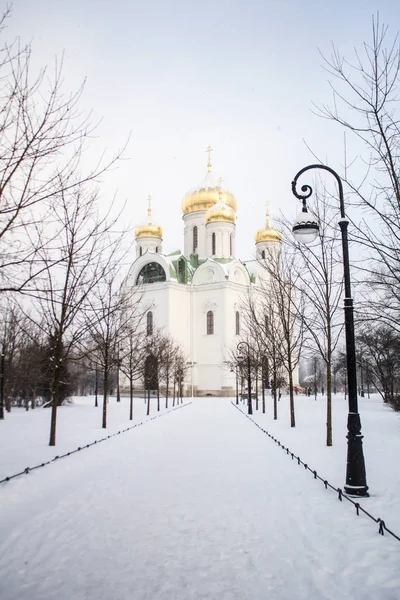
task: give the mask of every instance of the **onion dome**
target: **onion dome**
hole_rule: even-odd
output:
[[[209,146],[207,150],[208,154],[208,170],[206,175],[202,182],[195,188],[189,191],[184,197],[182,203],[182,209],[184,215],[198,211],[206,211],[215,205],[219,200],[219,188],[211,173],[211,162],[210,157],[211,147]],[[227,190],[222,191],[222,202],[234,211],[237,211],[237,202],[233,194]]]
[[[282,233],[275,229],[271,227],[269,211],[267,205],[266,220],[266,225],[265,229],[256,231],[255,239],[256,243],[263,242],[282,242]]]
[[[153,223],[151,219],[152,215],[151,202],[151,195],[148,198],[148,223],[137,227],[135,233],[136,238],[149,237],[162,238],[163,234],[163,231],[161,227]]]
[[[218,197],[219,196],[218,202],[208,209],[205,216],[205,220],[206,224],[214,222],[224,222],[231,223],[235,224],[236,220],[236,214],[234,209],[223,201],[223,191],[221,185],[222,181],[220,178],[219,183]]]

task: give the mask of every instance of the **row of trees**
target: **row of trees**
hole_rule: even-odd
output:
[[[50,442],[55,441],[57,409],[67,398],[76,393],[95,393],[97,407],[100,390],[103,397],[103,409],[102,426],[107,427],[107,407],[109,395],[117,389],[117,400],[120,401],[120,391],[129,392],[130,401],[129,418],[133,420],[133,404],[134,386],[148,393],[148,412],[150,408],[150,390],[157,392],[157,407],[160,411],[160,390],[165,397],[166,409],[171,396],[174,405],[177,398],[183,397],[183,383],[187,370],[187,360],[179,344],[159,331],[149,336],[143,326],[145,311],[143,307],[139,290],[124,296],[113,292],[110,283],[103,286],[103,297],[97,296],[98,304],[85,312],[84,319],[80,320],[81,336],[78,340],[67,337],[58,355],[56,351],[56,341],[45,327],[46,319],[39,324],[28,314],[15,307],[9,309],[4,333],[1,372],[3,379],[0,404],[1,418],[4,418],[4,408],[10,412],[13,405],[35,408],[39,405],[50,406],[52,413]]]
[[[333,79],[330,83],[333,96],[332,104],[314,108],[318,115],[332,121],[348,132],[342,167],[334,165],[345,185],[346,197],[346,211],[351,222],[349,233],[351,237],[353,292],[355,299],[359,387],[374,386],[386,401],[398,409],[400,402],[400,373],[397,360],[400,328],[400,157],[400,127],[398,98],[400,90],[400,50],[398,33],[390,39],[388,28],[381,24],[378,15],[372,20],[372,40],[355,50],[354,61],[344,56],[334,46],[330,56],[323,57],[326,69]],[[298,245],[291,235],[292,224],[282,217],[280,225],[285,237],[280,264],[273,260],[273,253],[261,261],[268,275],[260,310],[249,300],[244,307],[248,314],[247,332],[252,348],[257,347],[257,337],[263,347],[262,354],[284,374],[291,390],[290,371],[297,362],[300,350],[304,356],[309,356],[308,381],[323,381],[327,392],[327,445],[332,445],[332,398],[333,378],[343,377],[343,321],[341,308],[342,288],[342,264],[338,222],[340,216],[337,195],[328,180],[315,178],[313,182],[314,193],[308,210],[320,223],[319,239],[311,246]],[[293,349],[284,338],[291,326]],[[291,426],[295,424],[291,391]]]
[[[31,45],[24,46],[17,39],[14,44],[4,44],[0,51],[0,90],[2,101],[0,116],[0,342],[2,346],[2,359],[0,395],[10,409],[13,401],[34,406],[38,397],[51,405],[50,446],[56,443],[57,408],[74,389],[75,364],[100,371],[104,382],[103,427],[106,427],[107,397],[113,370],[118,366],[130,380],[144,374],[144,355],[151,350],[144,334],[141,291],[138,287],[121,293],[120,273],[124,258],[129,252],[129,231],[122,225],[111,201],[105,214],[99,208],[99,183],[106,172],[123,157],[123,148],[108,159],[106,152],[96,160],[88,149],[95,127],[79,107],[83,86],[71,94],[63,89],[62,64],[55,62],[53,73],[46,68],[36,73],[31,72]],[[164,369],[167,345],[174,346],[175,366],[170,358],[167,377],[176,382],[176,372],[184,371],[182,354],[171,341],[162,340],[160,335],[157,344],[151,343],[152,356],[157,351],[157,360]],[[0,20],[0,35],[4,33],[11,10],[7,10]]]

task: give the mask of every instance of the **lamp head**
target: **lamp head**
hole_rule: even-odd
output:
[[[237,361],[240,363],[243,362],[244,358],[244,355],[242,353],[238,353],[237,357]]]
[[[307,245],[312,244],[316,239],[319,233],[319,225],[317,221],[308,213],[307,207],[303,206],[302,212],[296,217],[294,227],[293,225],[292,231],[296,241],[303,243]]]

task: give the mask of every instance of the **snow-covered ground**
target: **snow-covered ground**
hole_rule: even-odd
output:
[[[400,542],[387,535],[379,536],[376,523],[356,514],[350,503],[342,502],[286,454],[226,399],[205,398],[90,448],[0,486],[0,600],[168,600],[241,600],[400,599]],[[95,409],[91,397],[60,409],[57,448],[48,448],[49,411],[41,409],[28,413],[16,410],[0,424],[0,478],[104,436],[99,408]],[[272,420],[272,400],[268,398],[267,413],[255,412],[253,418],[335,486],[344,486],[346,451],[346,404],[342,396],[334,399],[334,447],[324,447],[325,400],[298,396],[296,404],[297,428],[290,429],[287,396],[280,400],[278,422]],[[388,527],[399,533],[400,472],[397,464],[400,453],[400,417],[375,397],[360,400],[367,476],[371,497],[362,501],[371,513],[384,519]],[[129,426],[127,398],[118,405],[113,398],[109,403],[110,433]],[[136,422],[144,420],[144,400],[135,401]]]
[[[23,409],[13,408],[10,414],[5,413],[5,420],[0,422],[0,480],[7,476],[33,466],[52,459],[56,456],[68,452],[111,434],[136,424],[144,422],[167,411],[165,398],[161,399],[160,406],[160,411],[157,411],[157,397],[151,397],[150,404],[150,415],[146,416],[147,406],[143,398],[134,399],[133,421],[129,420],[130,407],[128,398],[122,397],[121,402],[117,403],[115,397],[110,398],[107,408],[107,429],[102,429],[102,396],[98,398],[98,407],[94,407],[95,401],[94,395],[84,397],[74,397],[71,402],[58,408],[56,443],[56,447],[48,447],[50,428],[50,408],[39,408],[27,412]],[[168,398],[168,410],[172,410],[172,399]]]

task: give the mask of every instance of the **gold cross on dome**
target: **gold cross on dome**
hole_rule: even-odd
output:
[[[268,201],[266,201],[266,229],[269,229],[270,227],[270,215],[269,210],[270,202]]]
[[[223,178],[221,177],[219,177],[217,181],[218,185],[218,190],[219,200],[222,200],[222,188]]]
[[[211,153],[213,150],[211,146],[209,144],[206,151],[208,155],[208,163],[207,165],[209,173],[211,170]]]
[[[149,220],[150,220],[152,215],[151,202],[151,195],[149,195],[147,199],[148,199],[148,207],[147,211]]]

